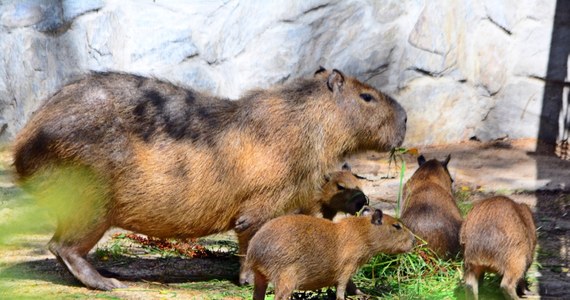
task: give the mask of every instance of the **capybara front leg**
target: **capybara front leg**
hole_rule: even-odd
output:
[[[268,285],[268,280],[265,276],[258,272],[255,272],[254,278],[255,276],[253,299],[256,300],[261,300],[265,299],[266,292]]]
[[[93,289],[104,290],[111,290],[117,288],[124,288],[127,286],[113,278],[107,278],[100,275],[96,270],[85,258],[86,255],[89,251],[97,242],[108,228],[107,224],[101,224],[89,231],[83,231],[75,227],[71,228],[60,224],[56,233],[49,243],[49,249],[67,269],[73,275],[86,286]]]
[[[361,295],[365,295],[356,285],[352,280],[349,280],[346,286],[346,293],[348,296]]]
[[[241,285],[252,284],[254,279],[254,274],[252,270],[244,267],[244,263],[246,254],[250,239],[251,239],[257,230],[251,227],[246,230],[239,233],[238,234],[239,249],[240,263],[240,267],[239,282]]]
[[[237,219],[234,229],[238,236],[240,261],[241,264],[239,278],[239,282],[241,285],[252,284],[254,279],[254,274],[252,270],[244,268],[245,255],[246,255],[249,242],[256,232],[260,229],[262,225],[270,219],[271,213],[270,214],[271,209],[266,206],[258,205],[251,209],[244,209],[242,214]],[[262,201],[251,201],[254,203],[265,203]]]

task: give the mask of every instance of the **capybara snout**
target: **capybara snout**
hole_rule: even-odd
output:
[[[494,272],[503,276],[500,286],[505,296],[510,299],[518,299],[517,287],[523,285],[524,277],[533,260],[533,256],[537,240],[535,223],[530,208],[525,204],[517,203],[508,197],[496,196],[477,202],[467,216],[461,228],[460,239],[464,254],[464,277],[468,295],[478,299],[478,285],[485,272]],[[522,292],[525,289],[519,287],[518,290]]]

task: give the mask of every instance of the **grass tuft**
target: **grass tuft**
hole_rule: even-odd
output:
[[[462,262],[454,260],[442,260],[424,244],[415,247],[411,252],[398,255],[381,254],[374,257],[368,263],[360,269],[354,279],[358,286],[366,293],[376,296],[380,296],[384,299],[424,299],[428,294],[430,299],[453,299],[462,277]]]

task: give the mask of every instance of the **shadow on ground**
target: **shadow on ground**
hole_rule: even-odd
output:
[[[119,255],[104,261],[96,259],[91,255],[89,259],[102,275],[108,277],[113,277],[125,282],[127,286],[131,282],[154,282],[166,284],[173,283],[182,283],[215,280],[224,280],[237,283],[239,270],[239,259],[235,257],[197,258],[187,259],[178,257],[158,258],[140,258]],[[36,260],[18,263],[5,269],[0,272],[0,278],[7,280],[13,279],[20,280],[35,280],[46,281],[60,285],[83,286],[55,259]]]

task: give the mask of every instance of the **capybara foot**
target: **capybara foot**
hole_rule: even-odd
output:
[[[348,296],[352,296],[357,295],[366,296],[366,294],[359,289],[358,288],[352,280],[351,280],[347,283],[346,288],[346,293]]]
[[[108,278],[102,277],[101,281],[97,284],[98,285],[93,287],[89,287],[92,288],[100,290],[109,291],[114,289],[123,288],[127,288],[127,285],[116,279],[112,278]]]
[[[50,251],[65,265],[69,272],[73,275],[86,286],[92,289],[103,290],[107,291],[119,288],[126,288],[127,286],[116,279],[112,278],[108,278],[101,276],[91,264],[85,260],[83,256],[77,253],[75,249],[62,246],[52,240],[49,245]]]
[[[241,216],[236,220],[234,230],[237,233],[241,233],[250,228],[252,224],[250,220],[245,216]]]

